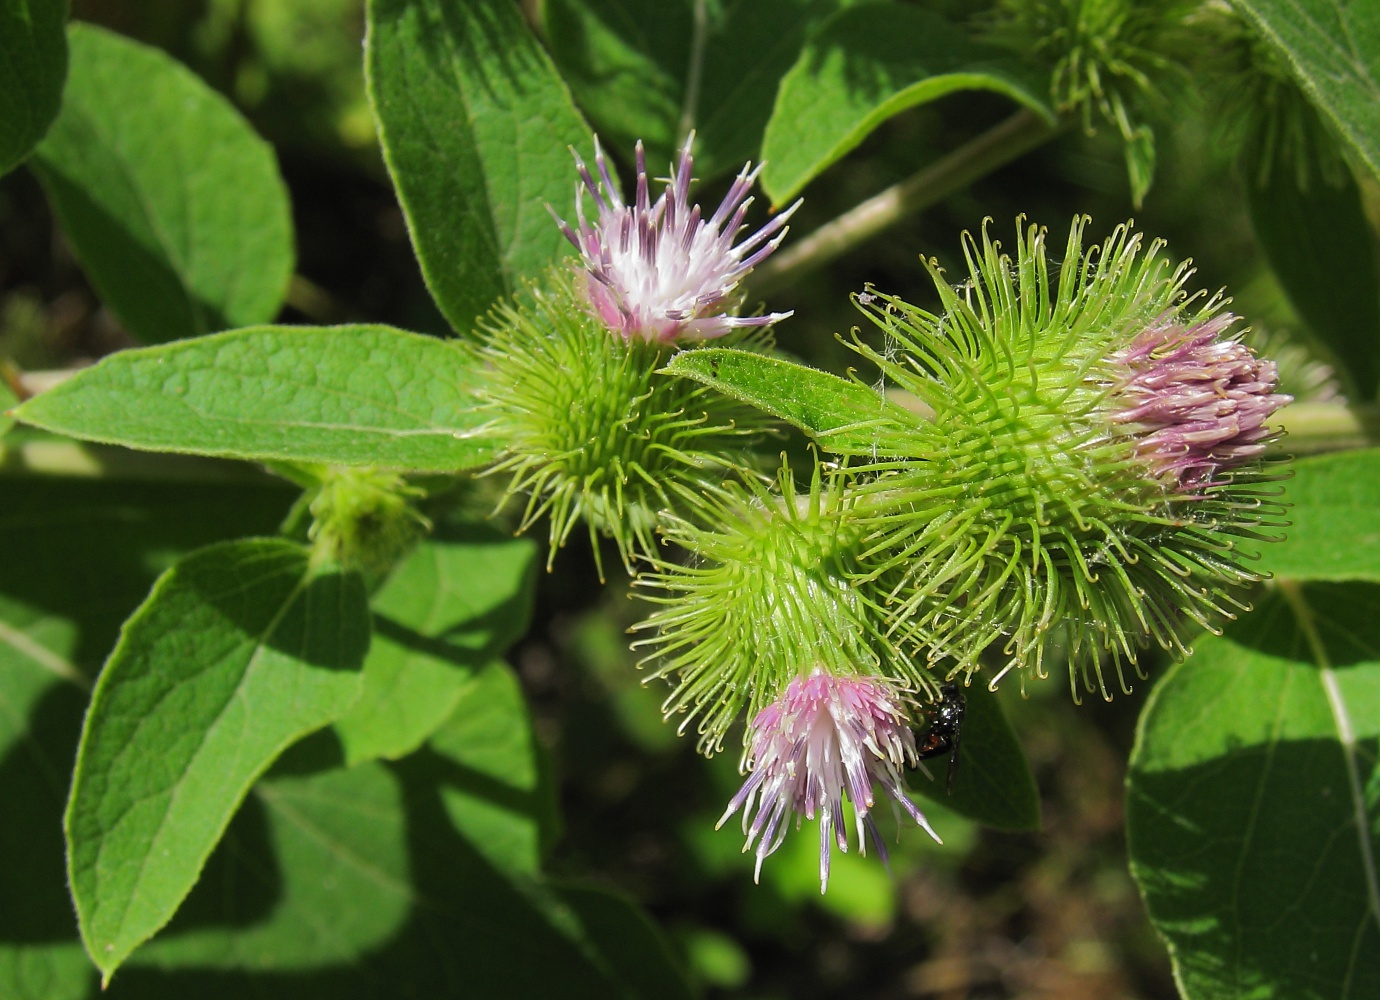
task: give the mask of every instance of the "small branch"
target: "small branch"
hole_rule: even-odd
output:
[[[285,298],[285,304],[295,309],[315,323],[329,325],[349,322],[355,319],[348,308],[323,288],[300,274],[294,273],[291,278]]]
[[[702,83],[702,74],[708,26],[707,0],[695,0],[693,7],[693,26],[685,92],[681,116],[678,125],[678,145],[683,145],[690,132],[694,129]]]
[[[757,299],[786,286],[862,244],[909,215],[936,203],[1056,136],[1064,126],[1053,125],[1030,109],[1022,109],[996,126],[907,179],[870,198],[764,262],[751,279],[750,298]]]
[[[259,485],[282,484],[279,480],[251,464],[199,457],[134,451],[122,448],[58,440],[5,441],[0,441],[0,476],[46,476],[115,481],[134,481],[176,483],[238,483]]]
[[[1319,403],[1294,403],[1280,410],[1276,418],[1287,434],[1276,446],[1276,451],[1298,455],[1305,455],[1380,445],[1380,406],[1373,404]]]

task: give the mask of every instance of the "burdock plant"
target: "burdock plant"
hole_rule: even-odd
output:
[[[556,221],[581,254],[575,270],[558,269],[516,299],[499,305],[486,320],[481,354],[492,374],[482,391],[496,437],[506,443],[505,453],[490,471],[510,474],[507,496],[527,496],[520,529],[548,515],[552,555],[582,518],[594,543],[601,532],[614,538],[625,565],[655,551],[657,522],[663,511],[692,510],[720,489],[727,473],[748,462],[744,448],[765,426],[761,415],[701,386],[658,374],[658,369],[684,343],[717,338],[733,343],[762,345],[766,329],[790,313],[740,316],[742,279],[780,244],[793,206],[736,246],[757,172],[746,164],[709,220],[690,201],[693,135],[687,142],[664,192],[653,202],[642,146],[638,144],[635,196],[624,202],[596,140],[597,181],[577,154],[576,227]],[[585,195],[599,208],[596,220],[585,217]]]
[[[1066,638],[1075,681],[1082,666],[1086,685],[1109,697],[1103,664],[1110,661],[1124,690],[1123,664],[1136,665],[1141,648],[1152,643],[1182,654],[1190,631],[1209,629],[1246,606],[1240,589],[1261,579],[1241,543],[1269,538],[1282,512],[1270,483],[1277,478],[1260,460],[1272,433],[1265,421],[1290,398],[1275,391],[1276,372],[1229,332],[1236,320],[1221,297],[1185,292],[1192,267],[1168,263],[1158,240],[1148,247],[1125,225],[1098,247],[1083,249],[1084,219],[1073,222],[1057,273],[1050,274],[1044,230],[1032,226],[1019,233],[1014,261],[987,232],[965,243],[968,280],[953,288],[932,263],[928,265],[942,304],[937,314],[873,291],[859,297],[859,306],[887,337],[887,350],[875,351],[856,338],[855,348],[880,368],[887,383],[916,395],[932,413],[891,444],[902,454],[848,470],[858,494],[853,515],[866,526],[865,580],[890,580],[890,631],[920,649],[949,675],[973,672],[989,647],[1003,654],[996,680],[1013,667],[1041,676],[1047,642],[1058,632]]]

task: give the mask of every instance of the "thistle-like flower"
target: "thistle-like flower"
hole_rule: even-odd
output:
[[[859,851],[865,855],[868,835],[885,863],[888,852],[872,815],[877,785],[937,842],[942,842],[906,791],[901,768],[918,764],[916,742],[900,698],[890,683],[878,677],[836,676],[818,667],[807,677],[795,676],[778,697],[759,711],[750,726],[746,765],[750,773],[717,825],[721,826],[736,812],[743,810],[744,851],[755,849],[757,878],[764,860],[781,845],[792,819],[819,819],[821,892],[827,888],[833,842],[845,853],[850,847],[842,800],[846,796],[853,805]]]
[[[629,571],[634,556],[655,554],[657,527],[663,511],[691,511],[721,489],[724,479],[752,461],[747,450],[768,424],[761,414],[701,385],[657,373],[674,347],[638,340],[626,343],[609,335],[601,321],[586,311],[578,276],[559,268],[514,300],[500,304],[483,322],[479,355],[490,371],[477,391],[491,415],[494,438],[505,443],[505,451],[489,472],[511,474],[505,498],[524,494],[527,499],[519,530],[525,530],[545,514],[550,520],[551,560],[579,520],[585,520],[598,561],[597,535],[612,536]]]
[[[563,233],[578,250],[587,276],[588,305],[593,313],[627,341],[640,340],[663,343],[716,338],[743,327],[766,327],[790,316],[789,312],[742,317],[735,314],[744,297],[738,286],[750,271],[778,247],[787,232],[786,222],[799,205],[799,200],[747,239],[734,247],[753,199],[748,194],[762,166],[745,165],[711,219],[702,220],[700,205],[690,205],[692,132],[663,194],[652,203],[642,142],[636,145],[637,180],[633,204],[624,203],[596,137],[594,163],[600,179],[596,180],[579,155],[572,150],[581,180],[576,189],[576,228],[556,217]],[[584,195],[587,191],[598,208],[598,218],[592,224],[585,215]]]
[[[936,691],[938,686],[923,665],[914,664],[897,641],[886,635],[885,592],[875,583],[860,582],[857,559],[864,536],[837,481],[824,485],[817,461],[808,494],[796,491],[788,465],[780,470],[776,492],[749,476],[744,490],[732,482],[705,510],[701,525],[676,517],[662,520],[665,539],[696,556],[689,564],[657,558],[635,583],[647,589],[643,598],[661,607],[637,627],[655,634],[634,644],[653,648],[646,662],[656,665],[651,678],[666,678],[675,685],[663,707],[668,717],[681,716],[680,731],[696,723],[700,750],[710,755],[720,749],[727,730],[743,713],[756,714],[799,673],[801,663],[817,665],[837,677],[870,672],[894,678],[907,692]]]
[[[984,230],[980,244],[967,240],[968,280],[955,289],[929,264],[944,310],[939,316],[880,293],[859,296],[859,306],[889,337],[887,351],[854,344],[881,369],[885,383],[918,395],[932,413],[903,433],[888,431],[885,456],[849,471],[861,478],[853,508],[856,522],[870,526],[870,542],[858,559],[870,578],[889,579],[891,633],[927,650],[932,663],[953,657],[947,673],[973,672],[984,649],[994,646],[1006,655],[1005,669],[1026,668],[1039,677],[1048,637],[1060,630],[1068,640],[1072,675],[1091,665],[1085,684],[1109,697],[1101,665],[1109,657],[1125,690],[1123,667],[1151,642],[1182,655],[1191,629],[1218,630],[1217,620],[1247,606],[1232,591],[1261,579],[1239,547],[1242,539],[1271,540],[1283,512],[1260,456],[1275,433],[1265,422],[1289,397],[1275,392],[1276,370],[1228,333],[1236,318],[1222,311],[1223,300],[1184,293],[1192,268],[1167,264],[1158,241],[1145,250],[1138,235],[1121,226],[1100,248],[1082,248],[1083,220],[1074,220],[1056,285],[1047,268],[1044,230],[1022,232],[1014,262]]]
[[[1125,369],[1124,381],[1112,391],[1110,421],[1123,426],[1134,436],[1136,452],[1147,460],[1155,472],[1171,481],[1176,492],[1200,493],[1221,473],[1236,469],[1263,454],[1272,433],[1265,421],[1291,398],[1275,391],[1279,379],[1273,362],[1257,358],[1242,342],[1224,336],[1237,317],[1224,313],[1190,328],[1172,322],[1146,329],[1128,347],[1113,354],[1113,365]]]

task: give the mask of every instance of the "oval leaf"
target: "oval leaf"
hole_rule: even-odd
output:
[[[794,197],[807,183],[854,148],[884,121],[904,110],[961,90],[987,90],[1002,93],[1054,123],[1055,117],[1042,98],[1041,85],[1027,81],[1018,66],[1003,63],[997,54],[972,45],[964,31],[934,12],[890,3],[863,5],[842,10],[819,27],[782,80],[762,147],[764,188],[777,206]]]
[[[67,7],[65,0],[0,0],[0,176],[24,160],[43,137],[59,111],[68,58],[65,30]]]
[[[89,681],[117,637],[120,624],[147,594],[157,572],[180,552],[237,534],[271,532],[282,520],[294,496],[289,490],[197,485],[158,486],[101,482],[60,481],[60,477],[9,478],[0,523],[0,546],[7,554],[0,566],[0,801],[8,805],[0,830],[0,899],[23,904],[0,906],[0,996],[10,1000],[87,1000],[94,988],[94,971],[78,939],[66,878],[61,829],[67,782],[89,696]]]
[[[585,890],[554,889],[535,879],[495,869],[467,838],[453,829],[440,803],[464,777],[449,761],[423,750],[390,767],[370,762],[345,770],[303,760],[325,740],[312,740],[297,747],[258,785],[233,822],[198,886],[170,926],[125,966],[107,993],[111,1000],[190,997],[239,998],[248,990],[268,1000],[410,997],[498,1000],[556,995],[573,1000],[679,1000],[690,996],[660,935],[632,905]],[[495,781],[486,792],[505,788]]]
[[[64,232],[105,304],[134,336],[144,341],[159,342],[272,320],[281,306],[293,268],[293,238],[288,198],[273,152],[231,105],[180,64],[156,50],[89,25],[73,24],[69,31],[72,64],[61,113],[34,156],[34,165]]]
[[[478,377],[466,352],[453,343],[388,327],[359,325],[328,328],[258,326],[168,345],[120,352],[23,404],[15,413],[16,418],[61,434],[134,448],[257,460],[281,460],[452,472],[484,464],[495,454],[473,394]]]
[[[1373,232],[1366,221],[1358,188],[1347,166],[1339,163],[1335,179],[1326,175],[1315,156],[1303,167],[1292,159],[1300,153],[1292,152],[1262,166],[1245,163],[1247,198],[1255,234],[1278,280],[1299,315],[1334,358],[1353,398],[1374,399],[1380,380],[1380,292]],[[1306,188],[1300,187],[1299,170],[1306,172]],[[1274,144],[1282,149],[1289,145],[1281,141]]]
[[[498,299],[514,291],[520,278],[537,275],[571,248],[547,212],[547,202],[563,215],[569,214],[577,178],[568,147],[590,148],[590,131],[571,102],[568,91],[511,0],[471,0],[462,4],[431,0],[369,0],[366,60],[368,87],[385,155],[428,287],[450,324],[463,333]]]
[[[492,662],[526,631],[535,587],[535,546],[530,540],[509,538],[485,526],[450,527],[417,547],[399,564],[373,599],[374,637],[364,665],[364,691],[357,705],[334,725],[350,764],[377,757],[396,759],[414,750],[452,714],[478,669]]]
[[[1372,584],[1285,584],[1225,637],[1203,639],[1192,658],[1174,668],[1157,684],[1142,716],[1128,779],[1127,825],[1131,864],[1152,920],[1168,943],[1181,989],[1188,1000],[1229,996],[1289,997],[1304,1000],[1380,996],[1380,893],[1376,863],[1380,852],[1380,777],[1376,752],[1380,718],[1380,588]]]
[[[914,425],[919,418],[867,386],[786,360],[730,348],[701,348],[683,351],[674,356],[662,372],[694,380],[759,409],[806,432],[825,450],[837,454],[871,455],[903,453],[892,450],[903,446],[895,437],[903,429]]]
[[[307,549],[282,540],[248,540],[215,545],[187,557],[162,576],[128,623],[98,682],[85,722],[65,821],[70,879],[83,941],[107,980],[126,957],[168,921],[190,889],[250,785],[289,744],[343,715],[361,693],[360,667],[368,642],[368,601],[359,576],[312,570]]]
[[[1380,4],[1343,0],[1234,0],[1234,4],[1285,57],[1300,85],[1376,175],[1380,177]]]

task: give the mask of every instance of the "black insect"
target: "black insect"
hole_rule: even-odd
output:
[[[940,699],[921,707],[919,714],[927,723],[917,737],[917,754],[921,761],[948,755],[949,759],[946,781],[946,793],[951,794],[959,757],[962,724],[966,705],[964,689],[961,685],[947,683],[940,686]]]

